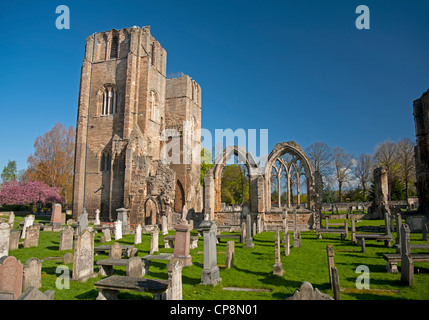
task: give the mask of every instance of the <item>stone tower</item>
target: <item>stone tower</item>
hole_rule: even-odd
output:
[[[176,79],[167,80],[166,68],[167,52],[150,33],[150,26],[140,28],[135,27],[96,33],[87,38],[84,59],[81,72],[78,113],[76,131],[75,167],[73,202],[73,217],[77,219],[84,207],[91,218],[99,208],[101,221],[115,221],[117,216],[116,210],[120,208],[129,209],[129,223],[161,224],[161,216],[166,215],[171,225],[172,215],[176,202],[184,202],[186,195],[196,200],[199,196],[190,194],[190,190],[197,190],[199,186],[189,185],[181,181],[196,181],[189,175],[196,174],[191,170],[184,170],[180,165],[173,168],[163,157],[163,151],[168,143],[164,133],[170,127],[180,127],[181,115],[186,113],[186,118],[195,119],[195,128],[201,129],[201,100],[192,108],[189,103],[171,102],[175,107],[174,114],[166,114],[170,109],[170,101],[179,101],[183,93],[179,90],[171,93],[168,88],[175,89]],[[176,188],[179,183],[176,177],[180,177],[183,192],[178,194]],[[189,76],[183,77],[199,88],[199,98],[202,90]],[[200,203],[188,207],[200,211]],[[196,112],[188,116],[188,109]]]

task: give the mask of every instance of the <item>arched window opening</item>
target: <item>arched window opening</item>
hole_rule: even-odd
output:
[[[117,59],[118,57],[118,50],[119,40],[118,36],[114,36],[112,37],[111,48],[110,55],[110,59]]]
[[[116,114],[117,112],[117,92],[116,87],[112,86],[106,86],[103,92],[103,94],[102,115]]]

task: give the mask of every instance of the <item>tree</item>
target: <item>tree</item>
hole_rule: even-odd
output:
[[[339,202],[342,202],[342,188],[344,184],[349,182],[350,178],[350,173],[352,165],[351,156],[345,153],[343,149],[337,146],[333,151],[333,160],[335,172],[335,177],[339,187],[338,191],[339,197]]]
[[[57,123],[51,130],[43,135],[36,138],[34,145],[35,151],[28,157],[27,161],[29,165],[27,171],[27,179],[33,181],[42,181],[51,187],[60,187],[60,193],[65,199],[67,203],[71,202],[72,195],[73,181],[74,153],[75,147],[75,131],[72,126],[65,128],[61,123]]]
[[[3,185],[0,191],[0,205],[25,205],[36,204],[36,202],[40,200],[43,203],[62,203],[63,201],[59,194],[59,188],[47,186],[44,182],[38,181],[33,181],[21,182],[11,181],[13,182],[8,182]]]
[[[230,204],[238,204],[242,205],[244,202],[249,201],[249,184],[248,180],[245,175],[244,171],[241,165],[233,164],[224,167],[222,172],[221,191],[222,202]]]
[[[366,201],[367,197],[367,188],[372,176],[372,172],[373,166],[371,156],[370,154],[361,154],[357,160],[356,161],[356,165],[353,169],[353,173],[355,177],[359,182],[363,195],[363,201]]]
[[[397,144],[397,160],[399,167],[399,176],[401,180],[405,187],[405,198],[407,199],[409,195],[409,186],[412,186],[416,176],[415,160],[414,155],[414,148],[415,144],[411,142],[411,140],[407,138],[400,140]]]
[[[16,161],[12,160],[14,161],[9,160],[7,165],[4,168],[1,174],[1,176],[3,183],[7,183],[8,182],[17,180],[17,170]]]
[[[330,147],[326,143],[320,142],[316,142],[306,148],[306,153],[310,160],[315,170],[318,170],[320,174],[324,180],[331,174],[332,170],[332,162],[333,158],[332,153]]]

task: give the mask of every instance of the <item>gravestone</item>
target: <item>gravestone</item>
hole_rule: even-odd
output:
[[[428,241],[428,237],[429,229],[427,224],[425,224],[423,225],[422,236],[422,240],[424,241]]]
[[[235,246],[235,241],[231,240],[233,241],[228,241],[226,247],[226,254],[225,267],[226,269],[230,269],[233,265],[234,264]]]
[[[182,218],[179,224],[175,225],[174,229],[175,229],[176,233],[174,249],[174,258],[181,261],[183,267],[190,266],[192,265],[192,257],[190,254],[190,232],[193,228],[193,224],[188,223],[186,219],[187,211],[185,204],[182,211]]]
[[[137,245],[135,244],[140,244],[142,241],[142,228],[140,224],[139,223],[135,230],[134,244]]]
[[[395,242],[400,245],[401,243],[401,239],[402,221],[402,216],[400,212],[399,211],[396,215],[396,224],[397,236]]]
[[[284,243],[286,239],[285,239],[288,233],[288,224],[287,220],[288,214],[287,210],[284,208],[282,212],[283,226],[283,241]]]
[[[10,225],[7,223],[1,223],[0,226],[0,258],[4,256],[8,256],[9,252],[10,242]]]
[[[57,203],[56,203],[52,205],[52,210],[50,224],[52,226],[60,227],[62,224],[62,208],[61,204]]]
[[[107,242],[111,241],[111,230],[109,229],[103,229],[103,231],[104,241]]]
[[[301,243],[300,238],[301,237],[300,233],[298,229],[297,216],[297,212],[295,207],[293,208],[294,222],[294,226],[293,243],[293,247],[296,248],[300,247]]]
[[[273,275],[277,276],[281,276],[285,273],[284,272],[283,266],[281,261],[280,246],[280,229],[277,229],[275,235],[275,263],[273,267]]]
[[[26,291],[30,286],[32,286],[36,288],[41,288],[42,284],[41,278],[42,262],[43,261],[39,259],[34,257],[27,260],[23,267],[22,292]]]
[[[65,230],[60,233],[60,238],[59,251],[68,250],[72,250],[73,248],[73,237],[74,231],[73,233],[73,228],[69,226],[67,226]]]
[[[116,210],[117,212],[117,220],[121,221],[122,223],[122,234],[125,235],[129,234],[130,232],[130,230],[128,222],[128,213],[129,209],[121,208],[120,208]]]
[[[17,250],[19,247],[19,243],[21,232],[22,231],[16,230],[12,230],[10,231],[9,246],[9,250]]]
[[[142,259],[139,257],[131,257],[128,261],[126,267],[126,276],[131,277],[137,278],[141,278],[143,275],[143,266]]]
[[[321,293],[317,288],[313,289],[313,286],[308,282],[306,281],[301,284],[300,290],[296,289],[293,295],[289,297],[285,298],[285,300],[334,300],[332,297],[326,294]]]
[[[326,247],[328,262],[329,279],[331,286],[332,291],[333,289],[333,284],[332,269],[335,265],[334,264],[334,251],[333,246],[329,244]]]
[[[150,252],[151,256],[154,252],[158,252],[159,250],[159,230],[157,226],[150,232],[151,235],[151,239]]]
[[[12,292],[14,295],[14,299],[16,299],[22,294],[22,290],[23,267],[22,263],[13,256],[5,256],[0,259],[0,291],[8,292]]]
[[[109,257],[111,259],[121,259],[122,257],[122,246],[120,243],[116,242],[114,244],[110,246]]]
[[[65,265],[73,263],[73,254],[70,252],[69,252],[65,254],[62,259],[63,264],[65,264]]]
[[[182,300],[182,264],[181,260],[176,259],[173,257],[168,265],[167,264],[168,270],[168,288],[166,294],[166,300]]]
[[[352,216],[351,219],[351,239],[352,243],[356,244],[355,243],[357,242],[356,235],[356,222],[355,217]]]
[[[29,286],[21,295],[17,300],[31,300],[33,301],[54,300],[54,297],[55,291],[51,290],[48,290],[43,293],[39,290],[33,286]]]
[[[15,217],[14,212],[10,212],[9,215],[8,219],[8,223],[12,228],[13,226]]]
[[[94,225],[101,225],[101,223],[99,217],[100,211],[101,210],[97,209],[95,211],[95,216]]]
[[[409,286],[413,286],[414,274],[414,263],[411,257],[410,242],[410,229],[407,224],[403,224],[401,230],[401,282]]]
[[[115,240],[118,240],[122,239],[122,221],[120,220],[118,220],[114,222],[114,230]]]
[[[161,217],[162,227],[162,235],[164,235],[168,234],[168,220],[166,215],[164,215]]]
[[[290,252],[290,238],[289,234],[287,234],[283,236],[283,239],[285,239],[284,245],[285,251],[285,256],[289,256]]]
[[[202,230],[204,239],[204,268],[201,273],[201,284],[206,285],[216,285],[221,279],[219,276],[219,269],[217,265],[217,254],[216,250],[217,234],[217,223],[214,221],[204,220],[200,225],[200,229]]]
[[[85,208],[83,208],[82,212],[78,219],[78,226],[77,231],[78,229],[78,235],[79,235],[85,230],[88,228],[88,216],[87,212]]]
[[[28,226],[26,232],[26,236],[24,240],[24,248],[38,247],[39,235],[40,227],[37,225],[33,225],[29,227]]]
[[[341,295],[339,277],[338,272],[336,267],[334,265],[331,269],[332,279],[332,289],[334,293],[334,299],[337,300],[341,300]]]
[[[94,261],[94,234],[85,229],[81,234],[77,235],[76,240],[74,251],[73,264],[72,280],[79,281],[85,281],[91,277],[96,276],[93,269]]]
[[[21,234],[21,238],[24,239],[25,239],[26,235],[26,229],[34,224],[35,216],[33,215],[29,215],[24,218],[24,222],[23,229]]]
[[[241,243],[245,243],[246,235],[246,224],[244,221],[241,225]]]
[[[246,238],[245,242],[244,247],[250,248],[254,248],[254,246],[252,234],[252,231],[251,216],[249,211],[246,215]],[[243,210],[244,211],[247,207],[244,207]]]

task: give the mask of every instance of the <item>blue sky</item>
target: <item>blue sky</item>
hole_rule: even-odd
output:
[[[0,87],[0,133],[1,137],[0,170],[11,160],[17,160],[18,170],[27,168],[26,158],[34,151],[33,145],[36,138],[48,131],[59,121],[67,126],[76,125],[80,72],[84,53],[85,39],[95,32],[138,26],[151,25],[151,32],[167,51],[167,72],[185,72],[200,84],[203,92],[202,127],[213,131],[217,129],[269,129],[269,151],[279,142],[294,140],[304,148],[317,141],[325,142],[333,148],[339,146],[357,157],[361,153],[373,153],[376,145],[386,140],[415,139],[412,102],[429,89],[429,0],[397,1],[393,0],[267,1],[222,0],[214,1],[50,1],[4,1],[0,1],[0,26],[2,33]],[[363,4],[370,8],[370,30],[359,30],[355,27],[356,7]],[[70,30],[58,30],[55,26],[57,5],[67,5],[70,10]]]

